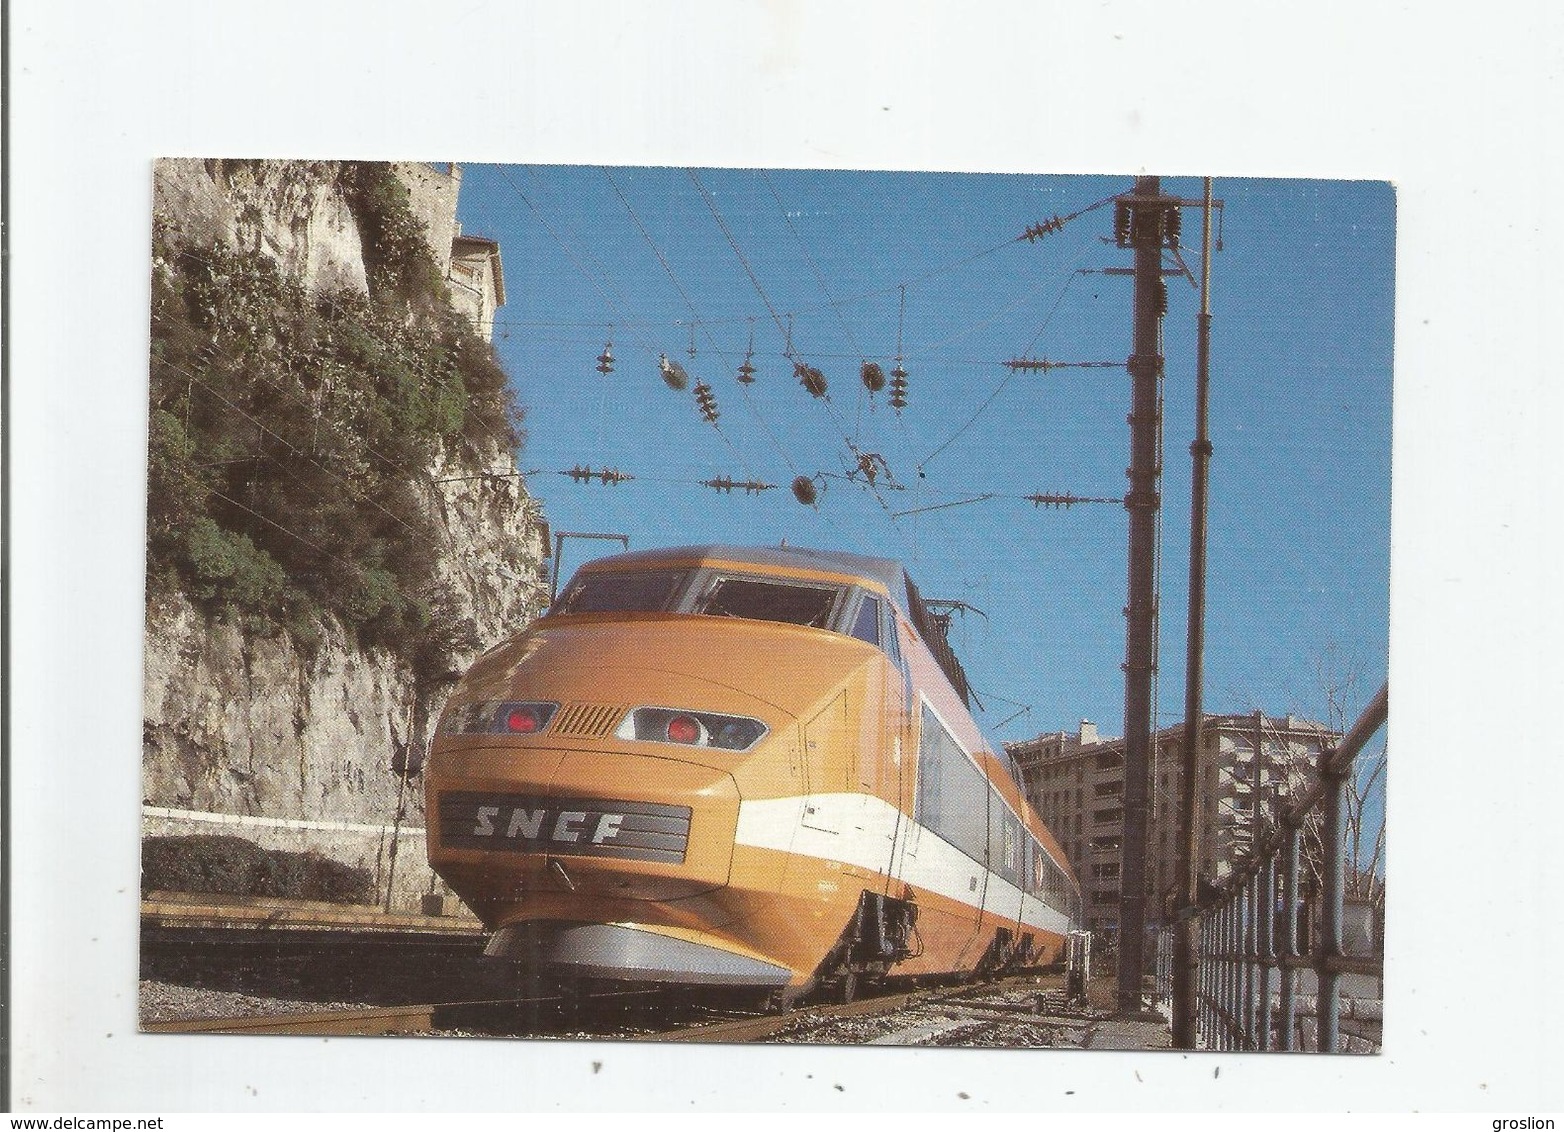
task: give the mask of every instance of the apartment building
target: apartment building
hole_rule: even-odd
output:
[[[1055,732],[1006,746],[1019,771],[1028,798],[1061,843],[1081,883],[1087,926],[1105,940],[1117,937],[1124,824],[1124,740],[1099,737],[1095,724],[1083,720],[1077,732]],[[1271,717],[1258,713],[1204,716],[1197,789],[1200,869],[1214,883],[1226,878],[1278,804],[1299,793],[1310,780],[1322,746],[1338,736],[1323,725],[1291,716]],[[1183,725],[1156,732],[1150,778],[1147,851],[1148,921],[1159,920],[1171,908],[1179,890],[1177,829],[1183,774]]]

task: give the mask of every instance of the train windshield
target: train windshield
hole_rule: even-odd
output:
[[[551,611],[560,614],[602,612],[660,612],[670,608],[689,575],[689,570],[653,570],[626,572],[598,572],[578,574]]]
[[[772,621],[818,628],[828,628],[836,604],[845,591],[844,587],[774,581],[732,576],[718,576],[707,588],[694,609],[694,613]]]

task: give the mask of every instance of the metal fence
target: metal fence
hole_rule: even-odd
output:
[[[1348,789],[1357,755],[1388,718],[1388,689],[1384,686],[1338,744],[1321,752],[1318,778],[1311,788],[1278,816],[1278,823],[1249,860],[1240,865],[1216,898],[1194,910],[1199,920],[1198,972],[1195,989],[1196,1022],[1201,1045],[1206,1049],[1344,1052],[1377,1049],[1381,1001],[1344,993],[1343,978],[1378,979],[1383,959],[1349,954],[1344,946],[1344,911],[1346,890]],[[1302,887],[1302,845],[1305,826],[1315,812],[1321,814],[1321,888],[1311,901]],[[1159,996],[1171,1000],[1175,926],[1158,933],[1155,972]],[[1301,920],[1311,911],[1318,919],[1306,933]]]

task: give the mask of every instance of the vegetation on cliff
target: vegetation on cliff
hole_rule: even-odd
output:
[[[374,904],[378,895],[371,873],[365,868],[350,866],[315,853],[266,849],[240,837],[220,835],[146,837],[142,844],[142,898],[157,892],[181,892],[299,899],[356,904]]]
[[[519,446],[521,415],[491,348],[450,305],[422,225],[409,209],[407,193],[387,165],[349,162],[335,173],[361,235],[370,294],[346,291],[312,297],[260,253],[182,243],[177,226],[162,222],[154,232],[151,335],[148,536],[148,593],[184,592],[213,615],[240,619],[251,629],[284,628],[305,648],[312,646],[322,612],[334,615],[366,646],[387,648],[423,669],[433,666],[471,629],[454,623],[433,571],[441,537],[421,496],[439,452],[471,455]]]

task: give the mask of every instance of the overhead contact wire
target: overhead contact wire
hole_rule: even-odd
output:
[[[976,423],[989,406],[1008,386],[1020,370],[1012,369],[967,421],[916,465],[920,473],[939,455]],[[1078,274],[1073,270],[1067,276],[1042,324],[1024,352],[1029,354],[1040,339],[1057,312]]]
[[[600,168],[609,184],[624,206],[628,215],[654,254],[668,278],[688,308],[692,321],[691,351],[694,351],[694,330],[699,328],[718,358],[725,361],[722,350],[705,326],[697,306],[678,278],[664,254],[608,168],[604,166]],[[715,420],[710,420],[710,424],[744,470],[745,476],[750,479],[755,478],[744,456]]]

